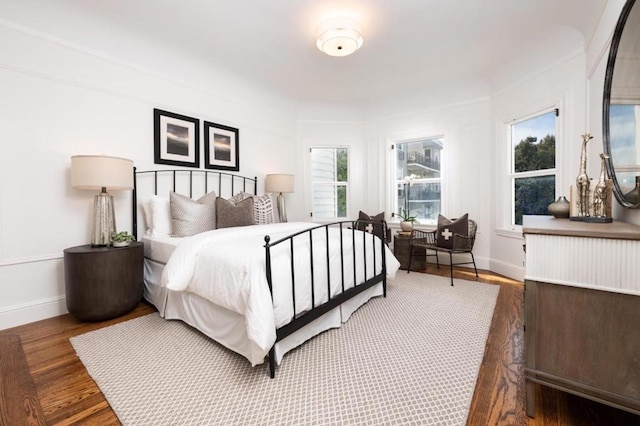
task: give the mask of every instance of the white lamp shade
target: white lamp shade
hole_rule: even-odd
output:
[[[355,20],[348,18],[339,18],[323,22],[318,28],[317,33],[317,46],[319,50],[331,56],[341,57],[352,54],[362,46],[364,40],[361,25]]]
[[[110,190],[127,190],[133,188],[133,161],[128,159],[117,157],[93,155],[79,155],[71,157],[71,187],[78,189],[96,189],[107,188]]]
[[[265,187],[265,192],[286,193],[290,193],[294,192],[294,175],[290,174],[269,174],[266,176]]]

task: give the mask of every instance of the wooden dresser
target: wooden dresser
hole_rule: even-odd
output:
[[[539,383],[635,413],[640,415],[640,226],[615,221],[609,224],[574,222],[549,216],[525,216],[523,227],[525,242],[525,369],[528,416],[534,416],[534,384]]]

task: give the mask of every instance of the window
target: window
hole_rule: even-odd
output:
[[[523,215],[544,215],[548,214],[547,206],[555,200],[556,165],[556,118],[559,110],[555,109],[509,124],[511,160],[509,177],[511,185],[511,225],[522,225]]]
[[[348,148],[339,147],[335,148],[321,147],[323,148],[311,148],[312,198],[312,217],[317,219],[340,218],[347,217],[348,195]]]
[[[612,161],[616,171],[616,179],[623,193],[632,198],[632,200],[637,199],[636,179],[638,174],[636,165],[640,164],[640,152],[636,146],[636,135],[640,135],[640,105],[632,104],[612,104],[610,107],[610,145]]]
[[[422,223],[436,223],[438,215],[441,211],[441,154],[443,147],[443,138],[431,138],[399,143],[395,144],[396,164],[396,214],[400,214],[402,210],[406,210],[410,216],[414,216]]]

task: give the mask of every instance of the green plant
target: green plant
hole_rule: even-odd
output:
[[[407,210],[403,209],[402,208],[399,215],[402,221],[415,223],[416,222],[417,222],[416,216],[411,216]]]
[[[115,232],[111,234],[111,242],[129,242],[134,241],[134,237],[126,231],[121,231],[123,232]]]

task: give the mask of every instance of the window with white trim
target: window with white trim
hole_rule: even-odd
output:
[[[319,219],[346,218],[348,214],[348,176],[349,162],[348,147],[314,147],[310,149],[311,157],[312,206],[312,218]]]
[[[548,215],[548,205],[555,200],[556,178],[556,141],[558,108],[540,112],[513,122],[508,125],[510,153],[510,169],[508,175],[510,182],[511,198],[511,225],[522,225],[522,219],[524,215]]]
[[[443,148],[443,137],[427,138],[398,143],[394,145],[396,178],[396,191],[394,216],[398,217],[405,210],[409,216],[415,217],[421,224],[436,223],[438,215],[441,211],[441,189],[442,185],[441,162],[441,155]]]

